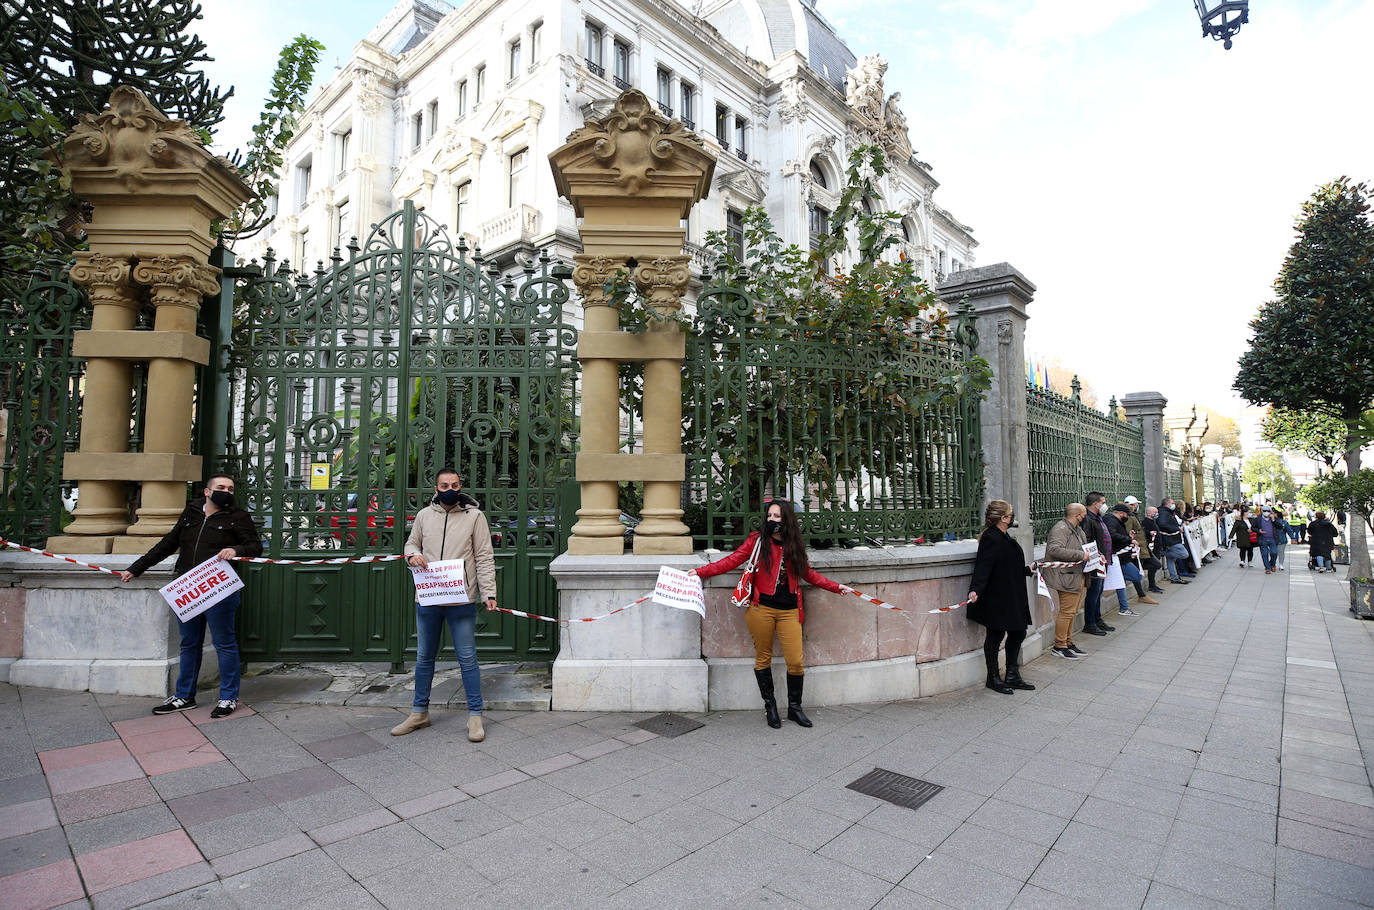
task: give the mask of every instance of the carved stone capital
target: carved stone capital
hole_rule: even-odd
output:
[[[129,86],[120,86],[112,91],[107,108],[98,114],[85,114],[64,142],[64,167],[71,170],[110,168],[129,191],[148,185],[147,172],[160,169],[198,169],[210,156],[199,137],[185,121],[172,120],[152,105],[143,93]]]
[[[209,265],[196,262],[187,257],[149,257],[141,260],[133,270],[134,280],[151,288],[151,299],[156,306],[181,306],[198,307],[202,298],[218,292],[220,270]]]
[[[611,301],[604,288],[618,272],[627,268],[625,259],[584,254],[578,254],[574,257],[573,282],[583,298],[583,307],[611,306]]]
[[[690,256],[680,255],[657,258],[638,265],[634,273],[634,280],[641,293],[648,298],[649,306],[658,313],[665,316],[677,312],[681,307],[681,298],[687,287],[690,279]]]
[[[127,260],[89,251],[81,251],[74,254],[76,260],[70,271],[71,280],[86,288],[93,304],[98,305],[103,304],[130,307],[137,306],[137,300],[134,285],[130,282],[132,267]]]

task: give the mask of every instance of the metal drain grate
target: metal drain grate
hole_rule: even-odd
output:
[[[942,786],[887,770],[876,768],[847,786],[846,788],[912,809],[917,809],[942,790]]]
[[[634,726],[667,738],[673,738],[703,727],[703,723],[691,719],[674,713],[662,713],[635,723]]]

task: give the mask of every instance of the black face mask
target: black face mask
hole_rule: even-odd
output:
[[[445,506],[451,506],[455,505],[459,502],[460,494],[459,490],[450,489],[437,492],[434,500]]]
[[[764,522],[764,530],[766,535],[771,536],[779,532],[781,528],[781,522],[769,519]]]
[[[231,508],[235,502],[235,498],[233,492],[222,490],[215,490],[210,492],[210,502],[218,508],[225,509]]]

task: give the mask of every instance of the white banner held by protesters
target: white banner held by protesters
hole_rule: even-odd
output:
[[[444,604],[465,604],[472,601],[467,591],[464,570],[464,559],[455,559],[430,562],[427,568],[410,567],[415,585],[417,603],[424,606]]]
[[[704,619],[705,615],[703,586],[700,578],[683,571],[666,566],[661,566],[652,597],[653,602],[680,609],[695,611]]]
[[[185,622],[207,610],[233,593],[243,588],[243,582],[229,564],[217,556],[213,556],[160,589],[161,594],[181,622]]]

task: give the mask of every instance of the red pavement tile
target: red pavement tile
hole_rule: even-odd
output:
[[[149,776],[183,770],[225,760],[224,755],[207,741],[197,746],[180,746],[173,748],[149,753],[137,757],[138,762]]]
[[[117,759],[53,771],[47,774],[49,787],[54,796],[102,786],[114,783],[142,778],[145,774],[137,762],[131,757]]]
[[[146,777],[141,776],[135,779],[60,795],[54,798],[58,814],[64,824],[68,825],[159,802],[160,798]],[[5,828],[0,821],[0,831]]]
[[[252,716],[256,713],[251,707],[240,702],[233,714],[222,718],[211,718],[210,713],[213,709],[218,699],[216,698],[184,714],[190,722],[198,726],[209,724],[216,724],[234,720],[243,717]]]
[[[75,863],[70,859],[60,861],[0,878],[0,905],[9,910],[45,910],[81,899],[84,893]]]
[[[204,735],[192,725],[183,725],[171,729],[149,733],[125,736],[124,741],[128,749],[136,758],[152,753],[180,747],[192,747],[202,745],[207,741]]]
[[[87,887],[92,895],[202,861],[202,856],[183,829],[173,831],[82,855],[76,859]]]
[[[107,741],[53,750],[37,753],[41,763],[45,771],[49,772],[77,767],[127,757],[129,753],[121,739]]]
[[[122,737],[127,737],[165,731],[190,724],[184,712],[163,715],[150,715],[119,722],[113,724],[115,731]]]
[[[46,798],[0,808],[0,836],[7,838],[20,836],[53,827],[57,824],[57,817],[54,808],[53,800]]]

